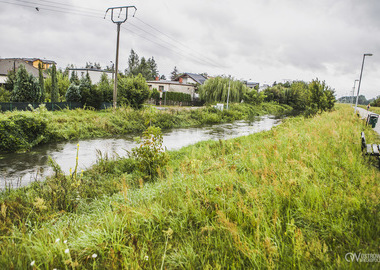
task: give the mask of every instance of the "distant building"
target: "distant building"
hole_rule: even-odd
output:
[[[45,70],[53,66],[53,64],[56,64],[56,62],[50,60],[35,58],[22,58],[22,60],[28,63],[33,65],[34,67],[38,69],[39,68],[39,64],[42,63],[42,69]]]
[[[156,80],[154,81],[147,81],[150,90],[155,89],[156,89],[160,92],[160,96],[162,99],[162,93],[165,92],[178,92],[183,93],[190,94],[192,100],[196,97],[195,92],[195,88],[194,84],[187,84],[180,80],[181,81],[174,81],[160,80]]]
[[[85,77],[87,73],[89,74],[91,81],[94,84],[96,84],[101,81],[100,80],[103,73],[105,73],[110,81],[113,77],[113,73],[114,72],[105,70],[93,68],[69,68],[69,78],[71,78],[72,71],[76,72],[79,78],[81,78]]]
[[[198,84],[203,85],[207,78],[200,74],[188,73],[184,73],[176,78],[175,81],[180,81],[182,78],[182,83],[189,84]]]
[[[250,82],[246,81],[245,83],[247,87],[252,89],[253,88],[257,87],[258,88],[260,86],[258,82]]]
[[[44,70],[52,66],[55,62],[50,60],[46,60],[37,58],[3,58],[1,59],[0,60],[0,84],[4,84],[6,81],[8,74],[8,72],[12,70],[16,72],[18,68],[23,64],[28,73],[32,74],[35,78],[39,76],[38,66],[41,62]],[[44,71],[44,76],[46,79],[47,75]]]
[[[157,89],[160,93],[161,98],[163,92],[176,92],[185,93],[191,95],[191,100],[198,98],[198,93],[197,95],[196,90],[197,85],[203,85],[207,79],[203,75],[191,73],[184,73],[176,78],[174,81],[164,80],[159,80],[158,78],[154,81],[147,81],[148,85],[150,89]]]

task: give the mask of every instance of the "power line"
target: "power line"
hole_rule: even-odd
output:
[[[219,67],[215,65],[215,64],[200,58],[192,54],[169,42],[163,39],[158,36],[154,35],[154,34],[143,29],[137,26],[131,22],[127,25],[130,25],[148,34],[157,38],[163,42],[164,42],[169,45],[175,47],[177,50],[187,54],[193,58],[197,58],[199,59],[198,62],[201,61],[200,63],[214,66],[215,67]],[[173,50],[165,46],[161,46],[168,49]]]
[[[43,10],[44,10],[61,13],[68,14],[78,15],[82,16],[93,17],[99,18],[100,17],[96,16],[84,13],[85,12],[79,12],[75,13],[72,11],[59,10],[55,9],[47,8],[43,5],[42,4]],[[34,3],[33,3],[25,1],[20,1],[21,3],[8,2],[9,1],[0,0],[1,3],[4,3],[13,5],[26,7],[30,8],[35,9],[38,7],[34,5],[29,5],[32,4],[36,4]],[[22,4],[22,3],[25,3],[26,4]]]
[[[182,57],[186,58],[190,58],[200,64],[205,65],[210,65],[221,69],[220,65],[204,56],[198,52],[191,48],[185,45],[181,42],[166,34],[162,31],[154,27],[138,18],[134,17],[138,20],[164,36],[186,48],[193,51],[202,56],[202,58],[182,49],[176,45],[158,36],[150,31],[144,29],[132,23],[128,23],[132,26],[143,32],[174,48],[170,48],[151,39],[143,35],[139,34],[132,30],[125,27],[121,27],[127,30],[133,34],[151,42],[176,54]],[[53,1],[47,0],[39,0],[51,4],[46,4],[38,3],[34,1],[22,0],[15,0],[19,2],[19,3],[10,2],[2,0],[0,2],[13,5],[26,7],[35,9],[37,7],[42,8],[42,10],[67,14],[91,17],[101,19],[100,15],[105,13],[92,8],[90,12],[86,7],[77,7],[70,5]],[[83,11],[79,9],[86,9]]]
[[[182,46],[186,48],[191,50],[207,59],[213,63],[217,64],[215,65],[218,66],[219,66],[219,64],[208,58],[203,55],[197,51],[183,43],[177,40],[169,35],[168,35],[155,27],[149,24],[138,18],[135,18],[138,20],[149,27],[165,36],[181,45]]]

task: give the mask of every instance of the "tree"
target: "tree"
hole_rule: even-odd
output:
[[[103,73],[101,77],[101,79],[97,86],[99,91],[100,92],[102,97],[102,101],[112,103],[113,99],[113,87],[106,73]]]
[[[16,75],[15,81],[14,84],[14,88],[11,95],[11,100],[15,102],[39,102],[40,98],[40,87],[37,81],[32,75],[28,73],[23,65],[21,65],[18,69]]]
[[[231,79],[227,77],[219,77],[221,76],[207,80],[204,85],[201,86],[199,91],[201,99],[207,102],[227,102],[228,90],[230,87],[229,102],[239,102],[243,99],[244,95],[247,91],[246,85],[240,81]]]
[[[85,76],[80,80],[79,89],[81,97],[81,100],[82,104],[86,104],[90,96],[90,95],[92,84],[90,77],[87,71],[86,76]]]
[[[141,74],[125,78],[121,78],[118,84],[119,101],[121,104],[128,105],[134,108],[141,108],[143,103],[149,98],[150,93],[149,88],[145,80]]]
[[[162,80],[166,80],[166,76],[165,75],[161,75],[160,79]]]
[[[86,62],[86,67],[84,68],[93,69],[101,69],[101,67],[100,63],[93,62],[95,63],[90,62]]]
[[[80,81],[76,71],[72,70],[70,78],[70,83],[75,83],[73,84],[79,85],[80,83]]]
[[[7,78],[5,82],[5,86],[4,84],[5,89],[9,91],[10,92],[12,92],[14,87],[14,83],[16,78],[16,72],[14,70],[10,70],[9,72],[8,70]]]
[[[10,102],[11,98],[11,92],[2,87],[0,87],[0,102]]]
[[[157,65],[153,56],[151,57],[153,58],[149,58],[147,62],[150,68],[150,78],[147,79],[149,80],[155,80],[155,78],[159,75]]]
[[[67,90],[66,95],[65,93],[65,98],[67,102],[80,102],[81,100],[81,96],[79,86],[73,83],[72,83]]]
[[[51,88],[51,102],[58,102],[59,98],[59,93],[57,79],[57,73],[55,64],[54,63],[51,72],[51,83],[52,81]]]
[[[44,102],[45,100],[45,88],[44,84],[43,69],[42,62],[40,62],[38,66],[39,70],[39,80],[40,94],[40,98],[39,102]]]
[[[140,61],[140,65],[139,65],[137,70],[137,74],[141,74],[146,80],[151,80],[151,76],[152,78],[150,67],[148,63],[143,56]]]
[[[133,49],[131,49],[130,55],[128,59],[128,67],[125,72],[127,76],[134,76],[138,75],[138,71],[140,63],[139,58],[139,56],[135,53]]]
[[[173,71],[171,73],[171,80],[174,80],[178,77],[179,73],[179,72],[176,66],[175,66]]]

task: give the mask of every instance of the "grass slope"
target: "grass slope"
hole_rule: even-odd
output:
[[[319,115],[311,119],[299,117],[288,119],[270,131],[226,141],[204,142],[170,153],[171,159],[167,172],[155,182],[135,182],[128,170],[126,161],[111,162],[103,160],[91,170],[84,173],[82,180],[72,189],[76,192],[77,207],[70,212],[52,210],[51,198],[40,199],[41,193],[32,188],[24,189],[18,196],[15,190],[1,196],[1,222],[4,227],[8,216],[15,212],[11,202],[29,200],[33,210],[18,224],[8,224],[0,243],[0,268],[26,269],[32,263],[34,269],[68,268],[93,269],[222,269],[321,269],[375,269],[379,263],[346,262],[345,257],[346,253],[379,254],[380,204],[379,170],[360,153],[360,133],[364,128],[368,141],[379,142],[375,134],[361,123],[348,106],[339,106],[336,111]],[[82,186],[95,179],[114,191],[100,193],[103,187],[91,188],[92,192],[82,193]]]

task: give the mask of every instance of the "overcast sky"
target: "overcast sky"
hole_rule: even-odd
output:
[[[134,5],[138,9],[134,17],[130,17],[122,26],[120,40],[119,70],[125,70],[131,48],[141,57],[155,57],[160,74],[165,74],[168,78],[175,65],[181,72],[206,73],[210,75],[229,74],[236,78],[270,84],[287,80],[301,80],[310,81],[315,78],[326,81],[328,85],[335,89],[338,97],[352,93],[355,79],[359,79],[361,66],[364,53],[373,53],[373,57],[366,57],[360,93],[369,98],[380,95],[380,0],[372,0],[194,0],[190,1],[176,0],[133,0],[129,1],[101,0],[62,1],[56,0],[0,0],[0,58],[29,57],[44,58],[56,61],[58,66],[63,68],[72,63],[79,68],[85,66],[86,62],[99,62],[103,68],[115,61],[116,37],[116,25],[110,21],[110,14],[103,20],[107,7]]]

